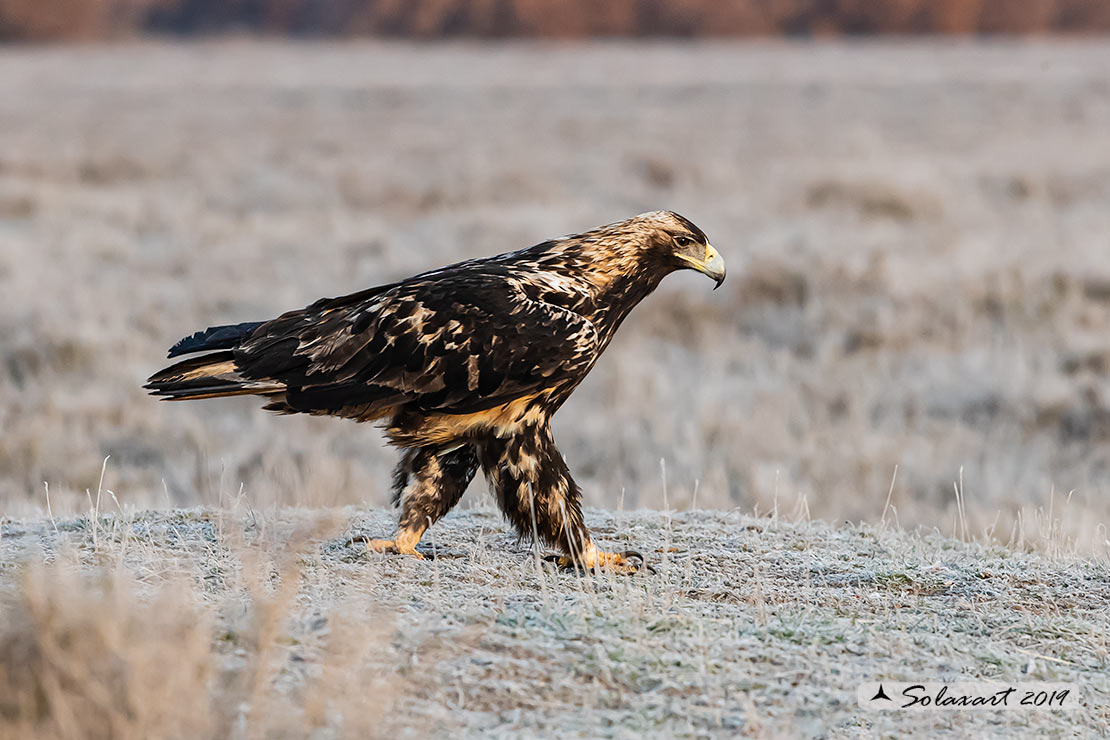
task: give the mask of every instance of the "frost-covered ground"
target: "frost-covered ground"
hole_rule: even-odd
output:
[[[242,493],[256,505],[384,504],[392,456],[373,429],[327,419],[270,418],[252,400],[157,405],[138,388],[176,339],[206,325],[256,319],[462,258],[501,252],[650,209],[675,208],[703,226],[729,262],[730,280],[716,293],[697,275],[674,276],[633,315],[595,371],[556,418],[556,434],[592,506],[804,511],[829,521],[887,519],[955,531],[958,480],[968,532],[1022,547],[1047,543],[1106,557],[1110,460],[1110,44],[1072,42],[948,43],[425,45],[286,43],[137,44],[0,48],[0,514],[37,516],[49,482],[55,513],[78,513],[111,454],[104,485],[132,507],[217,505]]]
[[[558,573],[541,564],[527,546],[518,546],[494,511],[454,513],[433,529],[424,549],[434,561],[368,554],[346,537],[389,532],[391,514],[363,509],[254,511],[241,501],[236,511],[191,510],[0,522],[0,735],[7,737],[396,737],[474,737],[535,735],[577,737],[908,737],[1092,736],[1110,734],[1110,570],[1105,563],[1024,553],[870,526],[842,527],[716,512],[587,512],[599,541],[616,548],[636,547],[647,554],[657,574],[631,577]],[[856,685],[874,680],[1063,681],[1079,684],[1085,707],[1071,712],[867,713],[856,708]]]

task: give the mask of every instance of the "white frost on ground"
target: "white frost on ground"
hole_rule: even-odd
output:
[[[759,519],[726,512],[618,513],[590,509],[587,515],[600,542],[615,549],[642,549],[658,572],[650,577],[580,576],[541,568],[527,545],[518,545],[494,512],[459,512],[438,523],[423,545],[434,561],[368,554],[345,537],[388,534],[394,520],[389,512],[351,509],[218,512],[200,509],[59,520],[3,521],[0,525],[0,636],[30,644],[37,629],[25,619],[52,602],[50,634],[63,646],[54,664],[82,660],[81,639],[66,642],[65,624],[86,635],[131,613],[145,615],[169,589],[203,630],[204,652],[177,663],[219,666],[223,691],[198,694],[236,733],[269,729],[277,738],[314,730],[322,737],[344,736],[364,720],[379,735],[512,736],[518,733],[592,737],[669,736],[856,737],[860,734],[1012,737],[1014,733],[1094,736],[1110,732],[1110,589],[1107,563],[1032,554],[885,529]],[[874,680],[1063,680],[1080,685],[1086,707],[1076,712],[869,714],[855,707],[856,684]],[[81,614],[81,593],[108,576],[132,583],[134,597],[116,614],[103,598]],[[168,649],[140,626],[132,636],[149,653]],[[89,578],[51,592],[74,568]],[[123,639],[106,665],[130,660]],[[342,672],[346,690],[316,686]]]

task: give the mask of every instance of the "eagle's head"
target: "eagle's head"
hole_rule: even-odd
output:
[[[638,215],[631,220],[647,233],[646,248],[665,265],[675,269],[692,269],[707,275],[715,281],[715,289],[724,282],[726,275],[725,263],[702,230],[685,217],[671,211],[656,211]]]
[[[635,272],[645,271],[658,277],[679,269],[692,269],[705,274],[714,280],[717,288],[725,281],[726,273],[724,261],[702,230],[685,217],[670,211],[653,211],[616,223],[607,225],[578,237],[603,249],[595,258],[610,263],[608,268],[616,271]]]

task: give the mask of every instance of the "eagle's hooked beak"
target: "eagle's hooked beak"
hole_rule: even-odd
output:
[[[724,260],[713,246],[706,244],[704,259],[700,260],[684,254],[677,255],[693,269],[705,274],[715,280],[715,289],[721,286],[726,277],[726,270]]]

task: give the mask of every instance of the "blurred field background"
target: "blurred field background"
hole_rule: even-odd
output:
[[[0,139],[0,736],[14,738],[560,736],[729,737],[1012,736],[1018,723],[1044,735],[1108,734],[1107,578],[1110,544],[1110,47],[1110,5],[1099,0],[614,0],[0,0]],[[548,570],[504,526],[481,482],[424,540],[435,560],[371,556],[346,538],[389,532],[388,479],[395,456],[374,428],[338,420],[268,416],[251,398],[162,405],[139,388],[178,338],[208,325],[257,319],[465,258],[499,253],[660,207],[678,210],[704,228],[729,264],[729,280],[716,293],[701,275],[675,274],[629,318],[601,363],[554,420],[560,445],[584,489],[590,527],[604,547],[641,549],[657,568],[654,577],[577,576]],[[1086,705],[1076,712],[870,714],[853,703],[861,679],[1075,681]]]
[[[270,417],[251,399],[157,404],[139,388],[178,338],[207,325],[257,319],[456,260],[506,251],[651,209],[674,208],[703,227],[728,260],[730,280],[716,293],[694,275],[675,275],[634,313],[601,363],[556,419],[556,434],[593,507],[714,507],[931,526],[952,533],[961,492],[968,531],[1006,541],[1046,528],[1084,551],[1105,551],[1110,451],[1110,45],[1100,41],[1001,41],[495,44],[232,41],[0,48],[0,512],[11,517],[42,510],[47,481],[56,513],[85,510],[109,454],[104,486],[136,508],[216,504],[240,494],[256,504],[385,504],[393,455],[374,428],[331,419]],[[467,500],[485,501],[478,482]]]

